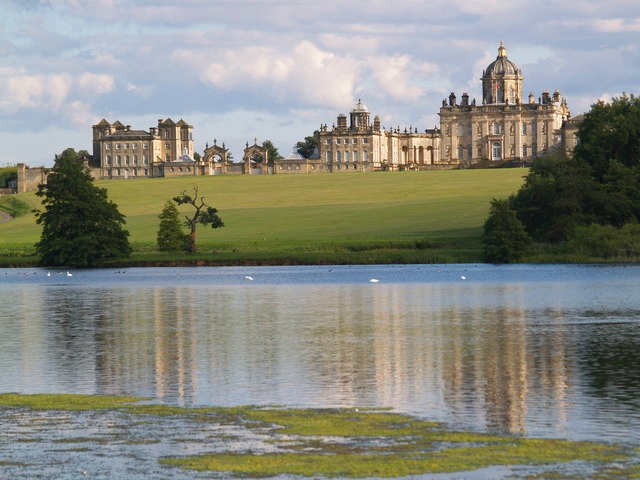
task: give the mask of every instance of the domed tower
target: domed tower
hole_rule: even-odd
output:
[[[520,103],[522,96],[522,81],[523,79],[521,71],[515,64],[508,59],[506,49],[501,41],[498,51],[498,55],[495,61],[490,64],[483,73],[482,79],[483,89],[483,104],[509,103]]]
[[[350,130],[362,130],[370,128],[370,113],[367,107],[359,100],[350,113]]]

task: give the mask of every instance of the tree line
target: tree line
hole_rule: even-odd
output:
[[[640,211],[640,97],[624,94],[608,102],[598,101],[578,124],[578,142],[571,155],[559,150],[549,152],[534,161],[519,191],[506,199],[492,199],[489,215],[484,224],[483,239],[486,261],[496,263],[517,262],[531,254],[533,249],[547,251],[564,247],[566,251],[581,252],[587,257],[604,259],[637,257]]]

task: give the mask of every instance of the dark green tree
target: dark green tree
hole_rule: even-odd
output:
[[[579,125],[577,134],[579,141],[574,150],[574,157],[583,160],[593,167],[596,178],[600,181],[604,180],[614,162],[630,167],[640,167],[640,98],[633,95],[628,96],[624,93],[621,97],[613,98],[611,102],[597,101],[585,115]]]
[[[131,251],[128,239],[129,232],[124,229],[125,217],[118,210],[117,205],[108,199],[107,189],[95,187],[91,174],[78,155],[73,149],[69,148],[56,157],[55,164],[47,179],[47,183],[39,185],[36,195],[41,198],[44,210],[36,210],[36,223],[43,226],[40,241],[35,245],[42,266],[88,267],[98,266],[107,260],[128,257]]]
[[[186,190],[182,192],[172,200],[179,205],[191,205],[195,210],[193,216],[185,215],[185,224],[191,230],[188,236],[187,251],[193,252],[197,252],[196,239],[196,230],[198,224],[209,225],[214,229],[224,227],[224,223],[218,215],[216,209],[208,205],[205,201],[205,197],[200,195],[198,191],[198,186],[194,184],[193,191],[193,195],[188,194]]]
[[[527,234],[523,225],[518,219],[515,211],[510,208],[508,200],[499,200],[494,198],[491,202],[489,216],[484,224],[483,241],[485,256],[485,261],[492,263],[510,263],[517,262],[527,251],[531,242],[530,238]]]
[[[262,144],[263,147],[267,149],[267,157],[268,155],[267,162],[270,164],[272,164],[279,160],[283,158],[280,154],[277,148],[270,140],[265,140]]]
[[[175,203],[171,201],[167,201],[159,217],[160,220],[159,229],[157,233],[157,243],[159,251],[176,251],[183,250],[187,244],[187,237],[182,230],[182,223],[180,220],[178,211]]]
[[[303,142],[297,142],[296,147],[298,153],[307,159],[311,157],[318,146],[319,142],[319,131],[315,130],[312,136],[306,136]]]
[[[563,241],[570,237],[576,225],[586,225],[596,222],[605,209],[606,200],[602,186],[593,177],[591,167],[582,161],[569,158],[558,152],[551,152],[543,157],[536,159],[517,194],[510,199],[510,206],[514,209],[529,235],[536,240],[552,242]]]

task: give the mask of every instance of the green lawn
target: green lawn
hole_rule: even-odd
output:
[[[198,231],[198,246],[202,255],[217,254],[240,260],[243,256],[261,254],[271,258],[282,258],[294,252],[329,252],[379,249],[405,249],[409,245],[443,245],[448,249],[469,248],[478,254],[481,228],[487,215],[491,197],[504,198],[518,189],[527,171],[523,169],[480,169],[443,171],[251,176],[221,176],[162,179],[139,179],[96,181],[97,185],[108,189],[109,195],[126,217],[135,259],[155,252],[155,238],[159,222],[158,216],[167,200],[196,184],[208,203],[217,208],[225,224],[225,228],[214,230],[202,227]],[[41,231],[32,214],[27,214],[0,225],[0,257],[20,255],[30,252]],[[39,199],[31,191],[18,197],[35,208],[39,207]],[[181,206],[179,210],[190,214],[189,206]]]

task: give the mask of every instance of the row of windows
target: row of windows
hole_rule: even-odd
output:
[[[138,165],[138,155],[133,155],[133,162],[131,163],[130,155],[125,155],[124,161],[124,165],[131,165],[129,164]],[[122,165],[122,155],[116,155],[115,161],[115,165]],[[148,158],[146,154],[142,156],[142,164],[147,166],[148,162]],[[106,165],[112,165],[112,159],[111,155],[107,155],[106,160]]]
[[[130,148],[135,150],[138,149],[138,144],[136,143],[131,144],[127,143],[122,144],[118,143],[117,142],[114,146],[116,150],[120,150],[123,146],[126,151]],[[105,147],[106,151],[111,149],[111,144],[106,143]],[[148,149],[149,145],[147,143],[143,143],[142,146],[143,149]]]
[[[459,123],[457,127],[457,136],[472,136],[472,123]],[[520,125],[522,125],[522,134],[526,135],[529,133],[534,134],[537,130],[537,126],[536,122],[532,122],[528,124],[524,122]],[[497,122],[493,122],[491,125],[491,131],[493,135],[499,135],[503,133],[503,129],[501,123]]]
[[[181,131],[180,138],[183,140],[193,140],[193,134],[192,132],[188,132],[183,129]],[[163,130],[162,138],[167,139],[173,138],[172,137],[169,130]]]
[[[149,176],[148,169],[140,169],[136,168],[130,169],[125,169],[116,168],[112,169],[107,169],[107,176],[111,177],[114,176],[118,177],[123,176]]]
[[[335,140],[335,144],[340,144],[344,143],[345,145],[350,144],[358,144],[358,138],[343,138],[345,139],[340,138],[336,138]],[[331,138],[327,138],[326,140],[326,144],[329,145],[333,143],[333,139]],[[368,142],[368,138],[362,138],[360,143],[367,144]]]
[[[343,152],[338,151],[334,153],[336,162],[357,162],[360,160],[359,153],[361,152],[355,151],[351,152],[347,151]],[[367,162],[369,161],[369,153],[369,151],[362,152],[362,161]],[[333,156],[332,152],[326,152],[326,162],[333,162]]]
[[[458,146],[457,151],[457,158],[461,159],[465,158],[470,159],[472,158],[472,150],[471,146]],[[537,144],[533,143],[531,146],[525,145],[522,146],[522,157],[537,156]],[[497,159],[501,157],[501,146],[500,142],[495,142],[492,146],[493,159]]]

